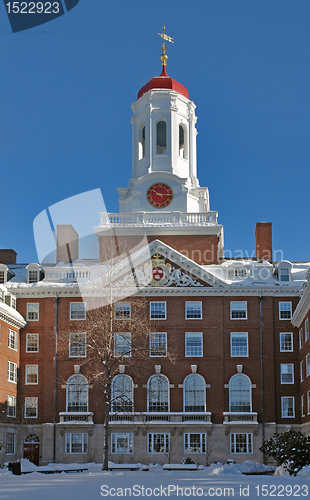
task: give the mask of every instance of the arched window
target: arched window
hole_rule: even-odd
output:
[[[167,137],[166,122],[163,120],[161,120],[157,122],[157,154],[165,154],[167,149]]]
[[[169,383],[168,378],[162,375],[157,374],[150,377],[148,381],[147,387],[148,395],[148,412],[169,412]]]
[[[206,407],[205,388],[205,382],[202,376],[196,374],[192,374],[187,376],[184,382],[184,412],[204,412]]]
[[[145,156],[145,127],[143,124],[140,128],[139,139],[139,160],[143,159]]]
[[[251,381],[246,375],[242,374],[237,374],[232,376],[229,382],[229,412],[251,412]]]
[[[186,140],[186,130],[184,126],[180,124],[179,127],[179,157],[184,158],[185,160],[186,156],[185,142]]]
[[[68,412],[88,412],[88,385],[87,378],[80,374],[71,375],[67,381],[66,410]]]
[[[132,379],[129,375],[121,374],[115,376],[112,381],[112,412],[133,412],[133,384]]]

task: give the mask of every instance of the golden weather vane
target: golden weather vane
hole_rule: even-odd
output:
[[[164,41],[160,50],[163,52],[161,56],[162,65],[165,66],[166,66],[168,57],[166,54],[166,50],[168,49],[165,44],[165,40],[170,41],[168,42],[174,43],[174,39],[166,34],[165,31],[165,24],[163,27],[163,33],[158,33],[158,34]]]

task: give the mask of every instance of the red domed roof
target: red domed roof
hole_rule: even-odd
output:
[[[161,75],[153,78],[140,89],[138,93],[138,99],[147,92],[152,89],[165,89],[174,90],[189,99],[189,95],[187,90],[185,86],[169,77],[166,72],[166,68],[164,65]]]

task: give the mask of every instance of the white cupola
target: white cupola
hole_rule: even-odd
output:
[[[196,126],[195,104],[189,99],[189,95],[185,86],[169,77],[166,70],[167,57],[165,53],[166,48],[163,43],[162,66],[162,75],[153,78],[139,90],[137,100],[132,104],[133,116],[131,121],[132,125],[132,175],[127,188],[118,188],[119,196],[120,213],[129,213],[159,211],[200,213],[210,211],[208,188],[201,188],[197,179]]]

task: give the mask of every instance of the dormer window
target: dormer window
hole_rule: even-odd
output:
[[[8,267],[4,264],[0,264],[0,284],[5,284],[8,280]]]
[[[139,147],[139,160],[142,160],[145,156],[145,127],[143,124],[140,129]]]
[[[292,266],[291,262],[287,261],[282,261],[278,263],[276,267],[275,272],[278,276],[278,280],[281,282],[287,282],[291,281],[291,272]]]
[[[33,263],[31,264],[30,264],[26,267],[27,271],[27,281],[29,284],[36,283],[42,279],[43,279],[43,274],[42,269],[39,264]]]
[[[247,269],[243,268],[240,268],[236,269],[228,269],[227,275],[229,276],[227,277],[234,278],[243,277],[243,278],[247,277],[248,271]]]
[[[167,150],[167,130],[166,123],[164,120],[160,120],[157,124],[157,130],[156,128],[157,136],[157,146],[156,150],[157,154],[166,154]]]
[[[5,273],[6,275],[5,271],[0,271],[0,284],[4,284],[5,282]]]

